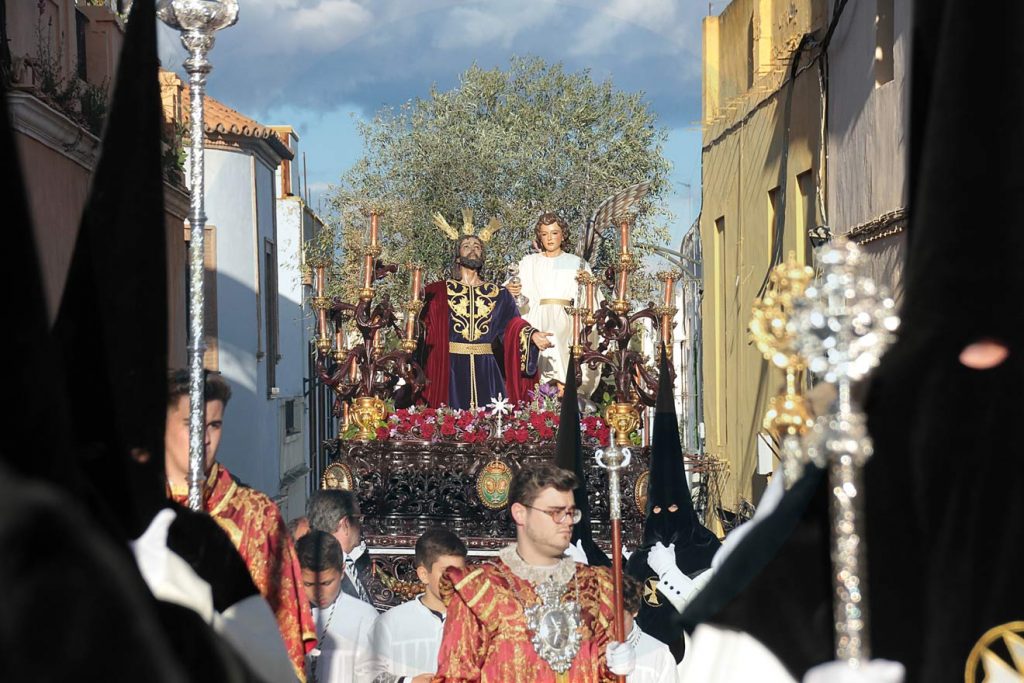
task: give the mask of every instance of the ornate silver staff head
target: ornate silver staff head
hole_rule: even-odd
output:
[[[853,404],[850,394],[851,383],[864,377],[878,362],[899,324],[893,301],[870,277],[858,246],[840,237],[818,253],[823,272],[819,281],[807,287],[803,297],[794,301],[787,327],[795,335],[794,348],[804,359],[810,371],[837,387],[838,398],[831,412],[818,418],[806,440],[806,449],[810,460],[820,467],[828,466],[831,492],[833,584],[836,658],[855,666],[870,657],[867,600],[865,593],[862,468],[872,453],[872,443],[867,431],[864,416]]]

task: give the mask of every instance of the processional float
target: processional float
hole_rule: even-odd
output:
[[[398,266],[380,261],[380,212],[369,211],[369,239],[362,249],[362,280],[357,303],[347,303],[340,298],[327,296],[326,273],[330,264],[325,261],[312,263],[316,291],[311,304],[317,315],[316,362],[319,379],[334,391],[337,416],[358,426],[354,442],[369,442],[376,438],[375,429],[386,416],[385,399],[394,394],[400,379],[413,393],[425,387],[426,378],[414,355],[422,329],[419,316],[422,306],[424,267],[417,264],[405,264],[410,278],[409,300],[403,304],[404,322],[386,296],[376,300],[375,282],[396,272]],[[646,322],[660,330],[660,339],[671,353],[674,288],[680,273],[668,271],[659,274],[665,299],[659,307],[652,304],[633,312],[630,297],[630,276],[640,263],[630,246],[630,220],[623,212],[628,203],[605,202],[617,211],[599,219],[617,227],[618,253],[603,279],[615,295],[596,306],[596,291],[602,280],[586,271],[577,272],[578,296],[566,310],[573,322],[571,345],[578,361],[574,369],[579,379],[584,362],[594,369],[605,366],[614,380],[614,399],[603,415],[614,437],[609,445],[596,453],[598,466],[606,472],[609,489],[606,507],[611,529],[611,546],[621,604],[622,476],[631,462],[630,435],[639,427],[641,406],[655,406],[659,378],[648,366],[643,354],[630,347],[638,325]],[[491,428],[490,439],[500,436],[500,428]],[[639,482],[635,483],[634,500],[639,502]],[[494,410],[494,419],[502,420],[502,411]],[[592,349],[589,340],[595,336],[600,340]],[[392,335],[392,343],[385,345],[385,335]],[[393,580],[388,588],[398,590]]]

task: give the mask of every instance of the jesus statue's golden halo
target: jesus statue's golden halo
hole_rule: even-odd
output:
[[[462,229],[462,236],[474,236],[486,244],[502,225],[501,219],[493,216],[480,231],[475,234],[475,228],[473,224],[473,210],[465,207],[462,211],[463,222]],[[456,229],[451,226],[440,212],[435,212],[432,217],[434,225],[446,235],[450,240],[457,240],[461,237]]]

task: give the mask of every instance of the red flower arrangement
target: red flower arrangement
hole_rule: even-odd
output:
[[[498,417],[482,408],[475,410],[458,410],[443,406],[437,409],[414,406],[410,408],[397,410],[376,431],[376,440],[412,440],[472,443],[483,442],[497,432]],[[555,439],[559,422],[559,414],[550,407],[550,399],[536,400],[520,403],[512,410],[512,414],[501,421],[502,432],[501,439],[507,443],[527,444],[548,443]],[[608,446],[610,430],[602,418],[596,415],[586,415],[581,420],[582,443],[595,446]]]

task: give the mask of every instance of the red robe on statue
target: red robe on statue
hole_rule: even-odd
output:
[[[484,406],[500,393],[513,404],[526,398],[526,394],[537,382],[537,348],[529,339],[535,330],[520,316],[512,296],[503,288],[490,282],[470,287],[454,279],[428,284],[424,291],[426,304],[422,318],[425,329],[424,346],[425,361],[424,370],[429,381],[422,397],[429,406],[436,408],[442,404],[461,409]],[[494,342],[502,342],[501,366],[492,350]]]
[[[215,462],[205,485],[204,508],[227,533],[248,567],[253,582],[273,611],[298,680],[305,681],[305,656],[316,645],[316,633],[309,604],[302,586],[301,571],[289,534],[278,507],[263,493],[235,482],[226,468]],[[171,497],[180,504],[187,505],[187,490],[176,487],[171,492]]]

